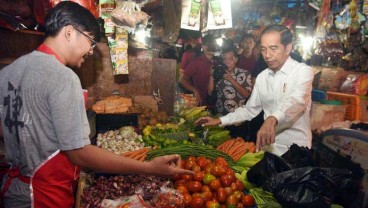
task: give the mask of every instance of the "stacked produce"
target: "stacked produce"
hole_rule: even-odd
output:
[[[122,154],[124,157],[128,157],[129,158],[138,160],[143,162],[146,159],[147,155],[147,154],[150,149],[151,148],[147,147],[145,148],[144,148],[132,151],[126,152]]]
[[[259,151],[261,152],[253,153],[247,153],[244,155],[237,161],[231,165],[231,168],[237,172],[235,175],[238,180],[242,181],[244,185],[247,190],[250,190],[255,187],[255,185],[249,182],[247,178],[247,174],[248,170],[252,167],[257,163],[263,159],[264,153],[263,151]]]
[[[188,131],[181,126],[174,124],[169,123],[164,125],[158,124],[155,126],[149,126],[151,125],[146,126],[143,130],[143,141],[145,142],[146,146],[154,146],[158,148],[176,145],[181,144],[185,144],[190,143],[188,140],[192,133]]]
[[[102,148],[113,152],[117,154],[121,154],[130,151],[141,149],[145,146],[143,142],[142,136],[136,133],[134,128],[130,126],[126,126],[114,131],[109,131],[102,134],[98,134],[97,139],[97,146],[98,146]]]
[[[183,168],[194,171],[195,175],[176,175],[173,177],[174,183],[174,187],[183,194],[185,207],[194,208],[200,208],[204,207],[213,208],[226,207],[231,208],[240,207],[246,207],[253,206],[255,202],[252,196],[243,193],[244,187],[241,181],[236,179],[234,171],[229,166],[226,160],[222,157],[218,157],[212,162],[208,158],[200,156],[199,157],[189,156],[182,164]]]
[[[231,139],[224,142],[219,146],[217,148],[218,150],[223,152],[227,154],[232,157],[234,161],[238,161],[245,153],[249,152],[254,153],[256,149],[255,144],[252,142],[246,142],[240,137],[232,139]]]
[[[138,120],[138,126],[142,129],[148,125],[154,126],[155,125],[159,123],[162,124],[168,123],[169,117],[164,111],[160,111],[158,112],[150,108],[144,107],[143,108],[142,113],[139,115]]]
[[[183,158],[185,159],[189,157],[198,156],[202,156],[207,158],[211,160],[215,160],[218,156],[219,157],[223,158],[228,164],[233,164],[233,161],[231,157],[224,153],[214,148],[207,146],[191,144],[180,144],[182,145],[172,146],[168,147],[154,150],[150,150],[147,155],[147,159],[150,160],[156,157],[166,155],[174,154],[178,154]]]
[[[90,186],[86,187],[83,191],[81,198],[83,203],[82,206],[86,208],[93,207],[101,207],[101,203],[103,199],[117,199],[123,196],[131,196],[136,194],[145,200],[148,201],[152,200],[154,196],[160,192],[161,187],[172,187],[172,183],[167,178],[163,177],[152,176],[142,175],[119,175],[117,176],[101,176],[96,180],[92,177],[90,183],[89,181]]]

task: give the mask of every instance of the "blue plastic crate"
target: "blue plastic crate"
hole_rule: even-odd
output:
[[[326,98],[326,93],[325,91],[313,89],[312,92],[312,101],[320,102],[321,100],[325,100]]]

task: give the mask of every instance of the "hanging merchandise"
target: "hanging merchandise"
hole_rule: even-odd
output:
[[[355,0],[352,0],[350,4],[349,3],[350,10],[350,14],[351,22],[349,30],[350,30],[350,33],[355,33],[359,31],[360,30],[360,26],[361,22],[365,20],[365,17],[359,13],[358,8],[358,6]]]
[[[368,0],[364,0],[363,7],[363,13],[366,15],[368,15]]]
[[[200,18],[201,4],[201,0],[183,0],[181,5],[182,7],[181,26],[183,29],[195,30],[199,31],[200,29]]]
[[[99,3],[99,9],[100,15],[99,15],[104,21],[104,30],[106,34],[110,34],[114,32],[115,25],[112,21],[111,17],[111,13],[115,8],[115,0],[100,0]]]
[[[130,0],[126,1],[118,0],[120,1],[116,1],[117,4],[115,9],[111,12],[111,17],[115,24],[121,27],[124,27],[131,32],[140,24],[144,25],[144,28],[148,23],[149,16],[146,13],[141,11],[140,6],[134,2]]]
[[[207,29],[210,30],[220,29],[231,28],[232,26],[232,20],[231,1],[229,0],[209,0],[208,10]]]
[[[178,23],[180,18],[179,13],[180,15],[180,5],[177,5],[175,1],[171,0],[164,0],[163,15],[164,23],[163,30],[164,28],[164,33],[162,38],[162,42],[166,42],[171,43],[175,42],[178,39],[179,33],[180,28]]]
[[[344,9],[337,15],[336,15],[334,24],[337,29],[342,30],[349,28],[349,27],[351,23],[350,12],[349,7],[347,4]]]
[[[328,30],[330,29],[333,23],[333,16],[330,12],[330,8],[331,0],[324,0],[321,8],[318,13],[318,19],[316,33],[315,37],[318,39],[325,39],[327,31]]]
[[[309,5],[315,9],[317,10],[321,10],[319,9],[321,8],[324,1],[322,0],[309,0]]]
[[[114,75],[129,74],[128,67],[128,31],[123,28],[117,26],[115,34],[115,39],[111,38],[113,37],[108,37],[108,41],[110,49],[111,61],[112,59],[113,73]]]

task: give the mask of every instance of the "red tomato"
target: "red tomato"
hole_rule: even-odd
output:
[[[197,165],[201,167],[202,169],[208,164],[205,158],[203,157],[197,157]]]
[[[206,191],[211,192],[211,191],[208,185],[202,185],[201,192],[205,192]]]
[[[204,172],[207,173],[211,173],[212,175],[212,171],[215,165],[211,163],[209,164],[207,164],[204,169]]]
[[[228,207],[224,204],[221,204],[220,208],[226,208]]]
[[[237,197],[238,201],[241,201],[243,195],[244,195],[241,191],[237,190],[233,192],[233,196],[234,195]]]
[[[180,176],[182,177],[181,178],[185,181],[191,181],[193,176],[189,174],[184,174]]]
[[[242,204],[246,207],[253,206],[255,205],[255,198],[254,200],[253,196],[246,194],[247,195],[243,195],[241,200]]]
[[[183,194],[185,194],[189,193],[187,187],[184,185],[178,185],[180,186],[176,187],[176,191],[177,190]]]
[[[197,163],[193,160],[190,160],[186,161],[185,165],[185,169],[189,170],[193,170],[192,169],[196,164]]]
[[[233,194],[231,194],[231,195],[227,197],[226,204],[228,206],[233,206],[237,207],[236,206],[238,202],[238,201],[237,197]]]
[[[202,198],[200,197],[193,197],[195,196],[192,197],[191,208],[203,208],[204,202]]]
[[[196,162],[196,158],[194,156],[190,156],[185,160],[188,161],[192,161]]]
[[[200,195],[203,199],[204,202],[210,201],[211,200],[213,196],[212,192],[208,191],[207,191],[200,193]]]
[[[193,176],[193,180],[197,181],[202,182],[202,181],[204,177],[204,173],[202,172],[195,172],[195,174]]]
[[[226,174],[226,169],[224,167],[217,165],[216,164],[212,170],[212,174],[218,177],[219,177]]]
[[[227,174],[223,175],[220,177],[221,184],[225,187],[227,187],[231,185],[232,181],[231,182],[231,177]]]
[[[227,195],[228,196],[232,194],[234,192],[231,187],[225,187],[224,189]]]
[[[211,182],[209,185],[209,186],[212,191],[216,191],[217,189],[221,187],[221,182],[217,179],[216,179],[212,181]]]
[[[207,201],[205,205],[206,208],[220,208],[220,204],[218,202],[214,201]]]
[[[176,188],[181,185],[184,185],[185,186],[187,182],[187,181],[184,180],[184,179],[180,179],[174,182],[174,188]]]
[[[187,207],[191,205],[192,201],[192,196],[190,194],[186,193],[184,195],[183,193],[184,203],[186,207]]]
[[[219,156],[219,158],[218,156],[215,160],[215,164],[218,165],[225,167],[228,167],[228,163],[227,162],[224,158]]]
[[[242,192],[244,190],[244,186],[243,182],[239,181],[241,180],[236,179],[235,183],[237,184],[238,188],[238,190]]]
[[[221,187],[217,189],[217,194],[218,200],[221,204],[222,203],[226,202],[227,196],[226,192],[224,188]]]
[[[199,192],[201,190],[201,186],[202,186],[200,182],[196,181],[189,181],[187,185],[187,189],[191,192],[193,193],[195,192]]]
[[[227,170],[226,174],[230,176],[228,177],[232,180],[230,181],[233,182],[236,180],[235,174],[233,170],[229,169],[230,170]]]
[[[235,182],[231,183],[231,186],[230,186],[233,191],[237,191],[238,189],[237,183]]]
[[[194,172],[200,172],[201,171],[201,167],[198,165],[194,165],[191,170]]]
[[[216,179],[217,178],[213,175],[208,173],[204,175],[203,182],[204,184],[209,185],[212,181]]]

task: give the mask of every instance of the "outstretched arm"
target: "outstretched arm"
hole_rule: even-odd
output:
[[[101,172],[110,173],[133,174],[140,174],[163,175],[184,174],[192,174],[192,172],[187,170],[181,169],[181,159],[179,155],[169,155],[155,158],[148,162],[142,162],[122,156],[95,146],[87,145],[82,148],[74,150],[65,151],[65,153],[68,157],[74,164],[78,165]]]

